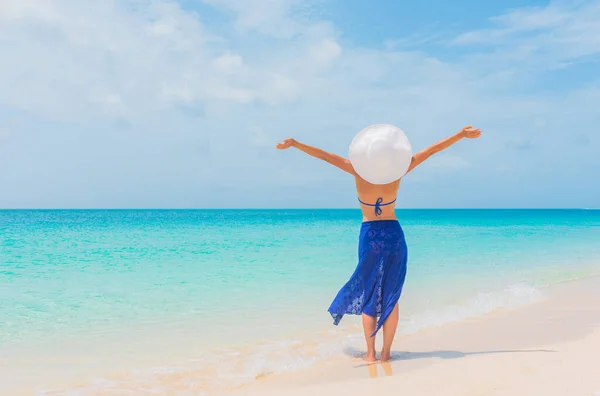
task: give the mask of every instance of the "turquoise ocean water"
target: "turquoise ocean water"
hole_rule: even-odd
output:
[[[91,363],[114,359],[120,363],[97,371],[97,379],[119,372],[119,380],[92,381],[76,389],[123,389],[141,384],[155,390],[176,386],[199,392],[242,384],[266,373],[295,370],[345,353],[345,346],[361,339],[358,317],[345,317],[341,327],[333,327],[326,308],[356,266],[357,240],[361,216],[359,210],[145,210],[0,211],[0,354],[19,357],[22,371],[32,367],[54,369],[47,356],[59,357],[64,371],[88,358]],[[400,333],[408,333],[439,324],[481,315],[498,308],[518,306],[542,299],[545,285],[600,273],[600,210],[397,210],[409,247],[409,268],[401,306]],[[96,375],[91,368],[85,378]]]

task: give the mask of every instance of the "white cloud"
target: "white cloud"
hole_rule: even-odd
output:
[[[321,64],[327,65],[334,60],[338,58],[342,53],[342,49],[340,45],[334,40],[330,39],[326,39],[314,44],[309,47],[309,55],[312,61],[317,62]]]
[[[194,17],[183,12],[173,3],[150,2],[142,11],[134,11],[110,2],[86,3],[70,1],[29,1],[24,4],[40,5],[40,10],[35,7],[15,6],[21,0],[7,0],[18,10],[17,16],[0,25],[0,37],[5,44],[0,48],[0,58],[8,60],[2,64],[0,82],[0,104],[63,120],[80,119],[99,110],[98,96],[119,96],[123,105],[137,115],[161,104],[163,86],[180,84],[181,77],[193,70],[201,72],[205,65],[203,48],[205,37],[199,24]],[[163,23],[173,28],[161,30],[159,37],[151,27]]]
[[[544,7],[532,7],[513,10],[505,14],[491,18],[492,27],[461,34],[452,41],[457,45],[476,45],[492,48],[496,55],[496,59],[503,59],[511,62],[520,61],[529,61],[539,65],[546,63],[545,68],[554,67],[563,62],[600,53],[600,2],[593,0],[581,1],[555,1]]]
[[[228,73],[232,73],[238,70],[243,66],[243,60],[241,56],[234,53],[228,52],[214,59],[213,63],[217,70],[218,71]]]
[[[289,39],[299,35],[303,35],[316,27],[312,22],[311,9],[315,0],[262,0],[250,1],[228,0],[200,0],[204,3],[217,7],[233,14],[235,19],[234,25],[239,32],[243,34],[254,31],[269,36],[281,39]]]
[[[171,0],[99,2],[24,0],[3,0],[0,9],[0,109],[16,113],[10,148],[0,147],[0,156],[32,179],[33,187],[23,193],[14,185],[10,197],[42,197],[51,186],[37,181],[33,167],[40,165],[27,142],[36,139],[56,151],[47,167],[58,169],[56,183],[68,194],[86,174],[114,181],[133,200],[143,194],[131,187],[130,179],[145,179],[143,183],[172,186],[173,196],[192,179],[213,186],[260,179],[267,195],[278,183],[294,174],[294,184],[315,184],[338,177],[335,170],[323,170],[323,163],[271,149],[277,140],[292,136],[344,155],[354,133],[373,122],[397,123],[408,133],[417,151],[469,123],[484,127],[484,137],[479,141],[460,144],[430,163],[432,168],[460,171],[469,165],[475,179],[486,170],[495,172],[501,162],[519,163],[521,171],[533,178],[543,170],[534,163],[568,158],[584,174],[595,157],[586,154],[600,147],[598,136],[600,85],[592,80],[557,90],[535,87],[543,72],[583,61],[600,52],[598,26],[600,2],[554,3],[546,7],[515,10],[491,19],[489,28],[442,39],[461,52],[451,60],[436,55],[435,49],[416,51],[401,48],[405,38],[390,38],[387,49],[356,47],[332,23],[319,17],[314,1],[277,0],[257,1],[209,0],[203,2],[230,16],[231,29],[201,23],[206,20]],[[526,142],[533,152],[525,156],[509,145]],[[77,151],[78,167],[69,167],[61,162]],[[102,159],[111,155],[123,156],[118,166]],[[211,198],[198,187],[198,205]],[[155,202],[169,204],[172,195],[158,196]],[[566,171],[551,163],[545,168],[558,173]],[[422,43],[432,42],[425,31]]]

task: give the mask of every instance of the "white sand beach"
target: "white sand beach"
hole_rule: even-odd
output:
[[[272,395],[348,395],[381,394],[430,395],[515,395],[600,396],[600,276],[556,284],[543,290],[544,298],[541,302],[511,310],[498,310],[482,317],[429,328],[409,335],[397,334],[391,363],[367,364],[355,355],[361,350],[349,350],[347,356],[317,363],[302,371],[260,376],[256,381],[226,393],[239,396]],[[108,361],[85,358],[79,368],[66,370],[58,357],[51,362],[47,358],[24,372],[19,371],[17,362],[5,359],[0,362],[2,395],[129,395],[160,394],[180,396],[195,395],[216,395],[215,391],[202,386],[189,386],[207,373],[191,370],[167,371],[157,377],[110,376],[98,382],[99,373],[110,372]],[[139,355],[138,359],[148,358],[148,364],[157,367],[165,353],[149,347],[147,355]],[[117,359],[112,364],[113,371],[127,373],[125,367],[118,369],[121,362]],[[102,382],[110,385],[114,380],[114,386],[98,386]],[[93,351],[87,351],[86,355],[95,356]]]
[[[596,277],[562,283],[547,290],[547,298],[542,302],[512,311],[497,311],[481,319],[464,321],[426,330],[409,336],[400,336],[396,339],[393,360],[389,363],[364,364],[360,359],[350,357],[322,364],[303,372],[260,378],[255,384],[236,390],[234,395],[339,395],[392,394],[419,395],[554,395],[567,396],[600,395],[600,278]]]

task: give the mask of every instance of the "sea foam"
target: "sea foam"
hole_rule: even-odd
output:
[[[205,395],[226,391],[249,384],[264,376],[306,369],[320,362],[338,358],[359,357],[364,352],[363,337],[360,327],[346,326],[301,339],[281,340],[249,346],[242,349],[220,349],[187,361],[177,366],[155,367],[151,369],[135,370],[113,378],[102,378],[82,386],[39,392],[40,396],[84,395],[99,393],[108,395],[159,394],[178,391],[177,395]],[[498,309],[513,309],[540,301],[543,297],[543,291],[529,284],[518,283],[497,291],[477,293],[464,301],[437,309],[416,313],[401,320],[398,334],[410,334],[429,328],[473,318],[481,317]]]

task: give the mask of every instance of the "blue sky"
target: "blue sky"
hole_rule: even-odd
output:
[[[484,136],[476,141],[463,141],[430,160],[404,179],[399,198],[399,207],[600,207],[600,1],[516,1],[491,2],[426,0],[421,2],[378,1],[376,8],[361,0],[123,0],[92,2],[73,0],[3,0],[0,9],[0,208],[176,207],[356,207],[352,178],[321,162],[294,151],[278,152],[272,146],[287,136],[346,156],[352,136],[371,123],[393,123],[403,128],[418,150],[471,124],[483,128]]]

